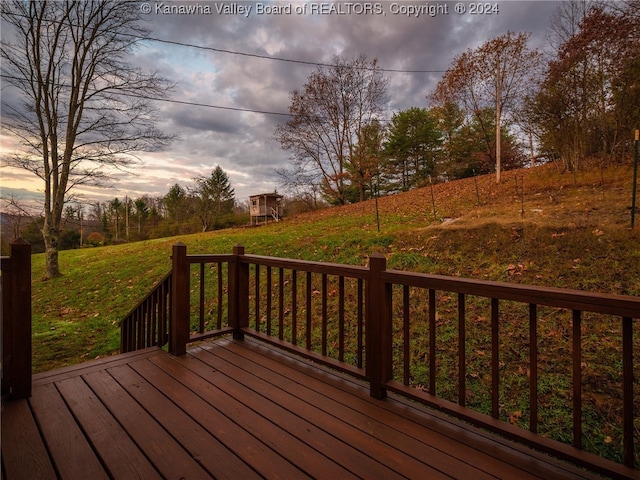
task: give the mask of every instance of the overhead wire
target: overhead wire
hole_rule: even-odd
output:
[[[154,37],[133,34],[128,32],[126,35],[144,41],[148,41],[179,46],[183,47],[247,57],[298,64],[329,68],[333,68],[339,65],[334,64],[294,59],[244,52],[182,42]],[[192,106],[224,110],[280,116],[294,116],[290,113],[277,112],[237,107],[233,107],[201,103],[175,99],[127,94],[130,96],[136,96],[144,99],[169,103]],[[372,70],[391,73],[403,73],[407,74],[426,73],[443,73],[447,70],[416,70],[388,69],[376,67],[345,65],[342,67],[366,70]],[[9,79],[24,80],[4,74],[0,74],[0,77]]]
[[[162,43],[223,53],[235,55],[269,60],[323,67],[332,68],[338,66],[335,64],[309,61],[285,58],[281,57],[243,52],[187,43],[153,37],[128,34],[132,37]],[[372,70],[393,73],[443,73],[447,70],[418,70],[390,69],[374,67],[345,65],[342,67],[366,70]]]

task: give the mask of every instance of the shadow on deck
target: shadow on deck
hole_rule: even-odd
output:
[[[34,376],[32,397],[4,404],[2,423],[2,467],[5,480],[24,479],[174,478],[178,479],[323,478],[423,479],[458,478],[478,480],[488,478],[526,479],[595,478],[599,477],[393,395],[383,400],[372,399],[366,384],[252,339],[236,341],[225,338],[191,347],[183,357],[172,356],[155,347]]]

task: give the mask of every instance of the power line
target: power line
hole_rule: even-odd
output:
[[[182,100],[149,96],[148,95],[134,94],[122,92],[114,92],[115,94],[148,100],[184,105],[234,111],[263,114],[267,115],[286,116],[292,116],[292,114],[288,113],[242,108],[208,104],[197,102],[193,102]],[[0,78],[11,80],[24,81],[28,81],[28,79],[4,74],[0,74]],[[70,88],[68,85],[62,84],[56,84],[56,86]]]
[[[142,95],[127,94],[119,92],[121,93],[119,94],[148,100],[164,102],[184,105],[201,107],[219,109],[223,110],[244,112],[281,116],[292,116],[292,114],[288,113],[277,112],[258,110],[237,107],[233,107],[214,105],[173,99],[154,97]]]
[[[154,37],[138,35],[129,33],[122,33],[125,35],[142,40],[152,41],[191,48],[248,57],[299,64],[332,68],[339,66],[334,64],[285,58],[237,51],[181,42]],[[364,70],[375,70],[383,72],[396,73],[445,73],[447,70],[417,70],[389,69],[361,66],[354,66],[346,65],[342,67]],[[29,18],[25,15],[14,13],[11,15]],[[48,20],[52,23],[60,23],[56,20]]]
[[[242,52],[199,45],[152,37],[129,34],[131,36],[139,39],[180,46],[191,48],[248,57],[299,64],[332,68],[338,65],[332,64],[300,60]],[[383,72],[400,73],[443,73],[447,70],[414,70],[390,69],[361,66],[351,66],[347,65],[344,67],[365,70],[374,70]]]
[[[290,113],[277,112],[271,111],[234,107],[209,104],[198,102],[194,102],[183,100],[157,97],[139,94],[135,94],[122,92],[113,92],[118,95],[139,98],[145,100],[156,101],[175,104],[223,110],[269,115],[290,117],[294,117],[294,115]],[[12,80],[27,81],[27,79],[4,74],[0,74],[0,78]],[[70,88],[68,85],[62,84],[55,84],[58,86]],[[388,122],[390,119],[379,119],[377,120]],[[318,116],[317,119],[321,119],[325,117]]]

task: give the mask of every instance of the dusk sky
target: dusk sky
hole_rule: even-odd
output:
[[[116,197],[163,196],[175,182],[188,187],[196,176],[208,176],[218,164],[228,173],[238,201],[244,201],[251,194],[283,189],[274,170],[287,166],[288,155],[273,138],[276,126],[286,121],[291,91],[302,88],[318,63],[330,64],[335,54],[350,60],[363,53],[370,60],[375,58],[384,70],[422,71],[418,73],[386,71],[389,81],[386,120],[394,113],[413,106],[429,107],[428,98],[456,55],[509,31],[532,33],[530,47],[547,50],[550,18],[561,2],[539,1],[502,1],[479,4],[470,2],[290,2],[285,0],[262,2],[141,2],[139,7],[147,20],[152,40],[142,41],[130,62],[148,71],[155,71],[177,84],[167,101],[156,103],[161,117],[160,129],[179,136],[162,152],[140,154],[141,164],[127,172],[116,172],[110,188],[85,188],[80,192],[86,201],[107,201]],[[41,181],[27,172],[3,167],[0,174],[3,197],[13,192],[26,200],[43,189]],[[3,155],[13,151],[11,138],[1,135]]]

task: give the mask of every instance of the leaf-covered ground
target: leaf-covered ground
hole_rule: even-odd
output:
[[[170,269],[171,246],[179,241],[187,245],[189,253],[229,253],[235,244],[245,245],[246,253],[363,265],[374,251],[386,255],[389,268],[449,275],[640,296],[640,229],[630,229],[632,168],[628,165],[575,173],[561,173],[554,164],[539,167],[505,173],[499,185],[491,175],[429,186],[378,200],[378,216],[374,200],[301,215],[259,228],[242,228],[107,247],[65,251],[60,254],[62,277],[42,282],[44,256],[33,256],[34,370],[43,371],[119,352],[119,321]],[[616,322],[584,320],[584,419],[594,418],[584,435],[591,450],[619,459],[620,445],[620,328]],[[544,434],[564,441],[571,412],[565,407],[571,390],[570,372],[571,330],[570,315],[542,312],[540,324],[540,413]],[[501,417],[526,428],[529,421],[526,403],[528,389],[527,324],[517,307],[502,309],[501,328],[506,342],[500,357],[504,378],[501,388]],[[489,322],[481,304],[476,308],[470,301],[468,308],[468,350],[470,354],[466,398],[468,404],[481,411],[489,409]],[[456,296],[442,294],[438,300],[438,391],[446,398],[457,400],[455,345]],[[428,372],[423,361],[428,350],[426,323],[418,320],[425,307],[418,295],[412,305],[414,314],[411,384],[426,386]],[[640,358],[640,342],[636,334],[635,359]]]

